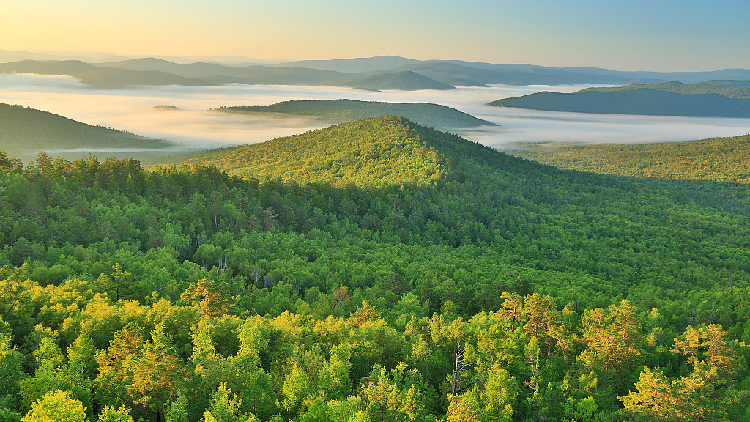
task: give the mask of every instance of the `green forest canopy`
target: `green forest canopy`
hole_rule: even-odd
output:
[[[380,187],[407,184],[422,186],[434,183],[444,171],[444,157],[433,147],[422,141],[418,132],[403,118],[391,116],[383,118],[361,120],[289,137],[280,138],[258,144],[247,145],[198,154],[184,163],[212,165],[234,176],[263,179],[277,178],[286,183],[292,182],[301,184],[313,182],[331,183],[337,186],[352,184],[359,186]],[[437,131],[430,131],[435,140],[451,136]],[[430,129],[419,127],[424,133]]]
[[[62,160],[42,154],[27,168],[0,153],[0,403],[0,415],[7,420],[31,419],[60,408],[79,420],[156,420],[369,421],[602,420],[747,420],[750,277],[750,217],[700,200],[689,192],[629,179],[556,169],[517,158],[392,116],[347,124],[285,142],[300,144],[294,154],[322,158],[326,152],[301,142],[327,135],[332,147],[354,154],[357,139],[380,139],[403,152],[380,155],[344,184],[336,183],[325,167],[304,181],[284,180],[286,154],[277,154],[279,172],[233,177],[211,166],[162,167],[147,172],[135,160]],[[414,176],[375,184],[381,177],[379,162],[391,164],[393,173]],[[416,163],[436,164],[439,171],[429,174],[412,171]]]
[[[638,144],[573,144],[565,143],[543,144],[530,144],[511,153],[519,156],[556,167],[607,174],[636,177],[650,177],[668,179],[708,180],[718,182],[728,182],[746,184],[750,183],[750,134],[741,136],[714,138],[685,142]]]

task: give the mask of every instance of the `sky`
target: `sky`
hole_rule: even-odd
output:
[[[746,22],[750,12],[750,3],[745,0],[564,0],[345,0],[65,0],[4,1],[0,15],[0,50],[27,51],[99,51],[138,56],[244,56],[257,59],[288,60],[369,57],[379,55],[397,55],[417,59],[452,59],[498,63],[525,63],[549,66],[594,66],[620,70],[693,71],[750,67],[750,26]]]

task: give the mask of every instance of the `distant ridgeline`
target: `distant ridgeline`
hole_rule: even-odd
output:
[[[156,70],[134,70],[109,67],[103,67],[76,60],[52,61],[46,61],[24,60],[24,61],[0,64],[0,73],[30,73],[46,75],[67,75],[77,78],[84,84],[99,86],[114,86],[147,85],[157,86],[172,85],[183,85],[187,86],[206,85],[206,81],[195,78],[189,78]]]
[[[266,106],[243,106],[221,107],[212,110],[219,111],[241,113],[277,113],[307,116],[316,116],[331,124],[375,117],[384,117],[388,115],[402,116],[411,121],[423,125],[442,129],[472,127],[495,124],[449,107],[430,103],[392,103],[341,99],[339,100],[298,100],[286,101]]]
[[[451,60],[416,60],[399,57],[380,57],[339,60],[309,60],[268,65],[250,64],[232,66],[213,62],[177,63],[155,58],[141,58],[115,62],[91,64],[76,60],[38,61],[28,60],[0,64],[0,72],[32,73],[51,75],[68,75],[78,78],[85,84],[101,86],[146,85],[218,85],[234,83],[241,84],[263,84],[343,86],[372,90],[389,89],[407,90],[428,89],[451,89],[455,86],[486,86],[492,84],[519,85],[605,84],[610,85],[623,85],[631,83],[658,83],[674,80],[689,83],[710,80],[739,80],[750,79],[750,71],[743,69],[729,69],[706,72],[661,73],[657,72],[625,72],[596,68],[556,68],[523,64],[497,64]]]
[[[6,151],[9,155],[26,159],[32,158],[40,151],[51,151],[52,155],[56,155],[55,151],[65,150],[100,149],[143,149],[156,150],[166,148],[173,145],[170,141],[142,137],[131,133],[103,127],[90,125],[48,112],[16,105],[0,103],[0,150]]]
[[[112,63],[91,64],[76,60],[50,61],[27,60],[0,64],[0,73],[31,73],[47,75],[67,75],[77,78],[85,84],[103,87],[112,87],[136,85],[182,85],[187,86],[206,85],[220,85],[233,83],[244,84],[274,84],[328,86],[344,86],[369,90],[392,89],[396,90],[447,89],[455,89],[453,85],[437,81],[421,74],[408,70],[382,71],[375,74],[345,73],[333,71],[294,67],[269,67],[257,65],[241,67],[225,66],[214,63],[179,64],[157,59],[136,59]]]
[[[248,145],[201,154],[184,162],[191,164],[213,165],[235,176],[260,179],[277,178],[283,182],[306,183],[330,183],[337,186],[354,185],[364,187],[383,187],[389,185],[410,185],[423,186],[432,184],[445,176],[447,159],[443,152],[463,148],[488,149],[458,137],[414,124],[401,117],[390,116],[379,118],[364,119],[298,135],[276,139],[258,144]]]
[[[678,116],[733,117],[750,117],[750,81],[732,81],[724,80],[685,84],[678,82],[670,82],[658,84],[637,84],[621,87],[599,88],[589,88],[571,94],[550,92],[543,92],[493,101],[489,105],[524,108],[549,111],[561,111],[606,114],[628,114]]]

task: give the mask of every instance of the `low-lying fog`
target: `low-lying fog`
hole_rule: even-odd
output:
[[[186,149],[212,147],[261,142],[277,137],[290,135],[321,127],[321,123],[302,118],[272,118],[208,112],[209,108],[237,105],[266,105],[291,99],[353,99],[392,102],[431,102],[456,108],[502,126],[454,131],[469,139],[500,149],[512,148],[520,142],[564,141],[626,143],[680,141],[719,136],[730,136],[750,133],[750,119],[601,115],[537,111],[486,106],[491,100],[543,91],[575,92],[583,86],[517,86],[464,87],[447,91],[397,91],[371,92],[339,87],[236,85],[213,87],[138,87],[122,89],[102,89],[90,88],[69,77],[10,74],[0,74],[0,102],[22,105],[48,111],[90,124],[111,127],[151,137],[162,138],[178,142]],[[179,110],[153,108],[161,105],[176,106]]]

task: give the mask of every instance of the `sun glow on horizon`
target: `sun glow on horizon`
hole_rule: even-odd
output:
[[[378,2],[354,2],[286,0],[271,3],[222,0],[211,2],[164,0],[157,2],[142,0],[96,2],[89,0],[54,1],[50,0],[32,0],[23,2],[6,2],[0,20],[0,50],[97,51],[140,56],[244,56],[259,59],[284,60],[347,58],[397,55],[417,59],[452,59],[498,63],[526,63],[550,66],[595,66],[621,70],[687,71],[742,67],[750,68],[750,56],[736,53],[750,50],[750,29],[742,20],[750,11],[750,4],[736,0],[729,0],[733,13],[698,2],[676,3],[672,0],[657,4],[637,0],[624,4],[593,4],[588,0],[578,0],[563,4],[549,0],[523,5],[506,1],[475,0],[470,2],[414,0],[406,3],[389,0]],[[702,31],[687,31],[700,24]]]

